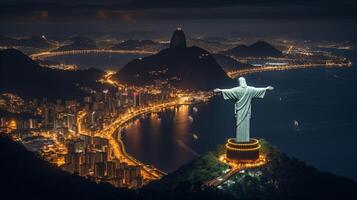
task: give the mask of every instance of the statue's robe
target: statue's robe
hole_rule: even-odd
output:
[[[257,88],[248,86],[246,87],[237,87],[229,89],[222,89],[223,98],[226,100],[228,99],[232,99],[236,101],[235,105],[236,125],[236,141],[239,142],[249,142],[250,140],[250,135],[249,128],[250,130],[251,107],[251,102],[252,98],[264,98],[265,92],[266,92],[266,88]]]

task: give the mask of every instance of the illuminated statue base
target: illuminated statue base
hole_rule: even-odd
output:
[[[227,140],[226,147],[226,160],[230,162],[245,163],[249,163],[257,161],[260,158],[259,153],[261,145],[260,145],[258,140],[253,138],[251,138],[249,142],[236,142],[235,138],[231,138]]]

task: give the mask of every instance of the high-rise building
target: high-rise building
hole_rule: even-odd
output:
[[[81,176],[85,176],[89,174],[89,168],[90,170],[89,165],[88,163],[84,163],[80,165],[80,169],[79,174]]]
[[[66,124],[69,131],[71,131],[75,132],[76,119],[74,114],[67,114],[67,120]]]
[[[89,169],[94,169],[94,166],[96,162],[96,158],[95,160],[96,154],[93,152],[89,152],[85,154],[85,164],[86,162],[89,166]]]
[[[114,177],[115,176],[116,164],[115,162],[111,161],[107,161],[106,164],[106,173],[107,171],[106,175],[110,177]]]
[[[141,167],[139,166],[129,166],[125,168],[124,175],[125,183],[129,185],[132,185],[135,180],[139,177],[141,176]]]
[[[133,95],[133,105],[137,107],[137,106],[141,106],[140,105],[141,96],[139,92],[134,92]]]
[[[115,177],[122,179],[124,179],[125,169],[126,168],[116,168],[115,171]]]
[[[74,154],[73,154],[72,158],[73,168],[73,170],[74,168],[73,173],[77,174],[81,174],[80,173],[81,157],[82,153],[76,153]]]
[[[31,129],[38,128],[38,124],[36,119],[30,118],[29,121],[29,128]]]
[[[50,118],[50,112],[48,108],[46,106],[44,109],[44,124],[46,127],[49,126]]]
[[[69,154],[74,154],[76,151],[76,146],[75,141],[71,140],[67,142],[66,145],[68,153]]]
[[[105,163],[103,162],[98,162],[96,163],[95,164],[94,171],[94,175],[97,177],[104,177],[105,175]]]

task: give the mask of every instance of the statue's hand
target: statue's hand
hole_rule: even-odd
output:
[[[213,91],[217,93],[222,91],[220,90],[222,89],[217,88],[213,90]]]
[[[274,87],[270,86],[269,87],[268,85],[267,90],[274,90]]]

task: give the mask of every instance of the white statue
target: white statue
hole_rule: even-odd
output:
[[[214,92],[222,92],[224,100],[230,99],[234,99],[236,101],[235,105],[236,125],[237,126],[236,131],[236,142],[250,142],[250,135],[249,131],[250,127],[251,109],[251,102],[252,98],[264,98],[266,90],[273,90],[274,88],[270,86],[263,88],[258,88],[247,86],[246,82],[244,77],[239,77],[239,82],[240,86],[229,89],[215,89]]]

